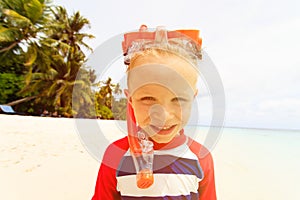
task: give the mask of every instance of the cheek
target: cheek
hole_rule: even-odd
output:
[[[183,122],[186,123],[189,119],[191,112],[191,104],[184,104],[186,105],[182,105],[181,108],[181,113],[180,111],[181,116],[180,117]]]
[[[133,103],[133,107],[136,120],[139,125],[143,125],[147,123],[148,123],[149,119],[149,112],[147,111],[150,109],[146,106],[138,105],[134,105]]]

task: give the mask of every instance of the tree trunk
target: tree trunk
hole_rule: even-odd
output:
[[[37,97],[38,96],[30,96],[32,97],[27,97],[17,100],[11,102],[6,104],[6,105],[13,106],[18,104],[21,103],[32,100],[33,99]]]

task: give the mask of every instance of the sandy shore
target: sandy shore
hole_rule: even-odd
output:
[[[99,166],[99,162],[83,147],[75,126],[74,119],[52,118],[4,115],[0,115],[0,199],[7,200],[82,200],[91,199]],[[299,188],[299,161],[299,152],[295,152],[285,159],[281,157],[279,163],[277,155],[286,154],[273,143],[267,144],[267,138],[250,137],[250,141],[246,141],[244,137],[236,136],[232,137],[225,134],[221,139],[212,153],[215,161],[216,180],[218,199],[225,200],[263,200],[300,199]],[[110,121],[99,121],[105,125],[107,131],[115,132],[115,128]],[[114,140],[122,135],[110,135],[110,140]],[[290,163],[282,165],[282,160]]]
[[[8,115],[0,115],[0,192],[0,199],[7,200],[36,200],[40,199],[47,200],[71,200],[90,199],[93,192],[96,177],[99,166],[99,163],[89,155],[83,147],[75,130],[74,121],[71,119],[12,116]]]

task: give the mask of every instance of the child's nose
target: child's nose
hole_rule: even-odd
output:
[[[149,115],[151,119],[151,123],[154,124],[161,126],[163,126],[167,120],[171,119],[173,116],[173,111],[167,106],[165,106],[160,104],[156,104],[152,106],[151,107],[149,111]]]

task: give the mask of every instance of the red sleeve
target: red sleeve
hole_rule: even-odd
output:
[[[190,148],[197,156],[204,174],[204,179],[199,182],[199,186],[198,190],[199,194],[199,199],[204,200],[215,200],[217,199],[216,194],[215,183],[214,172],[214,168],[213,159],[211,154],[205,147],[198,143],[190,139]]]
[[[127,137],[125,137],[109,145],[104,154],[101,165],[99,170],[95,188],[94,197],[93,195],[92,200],[116,200],[120,199],[120,194],[117,190],[116,170],[118,167],[119,163],[121,159],[128,149],[129,148],[128,141]]]

